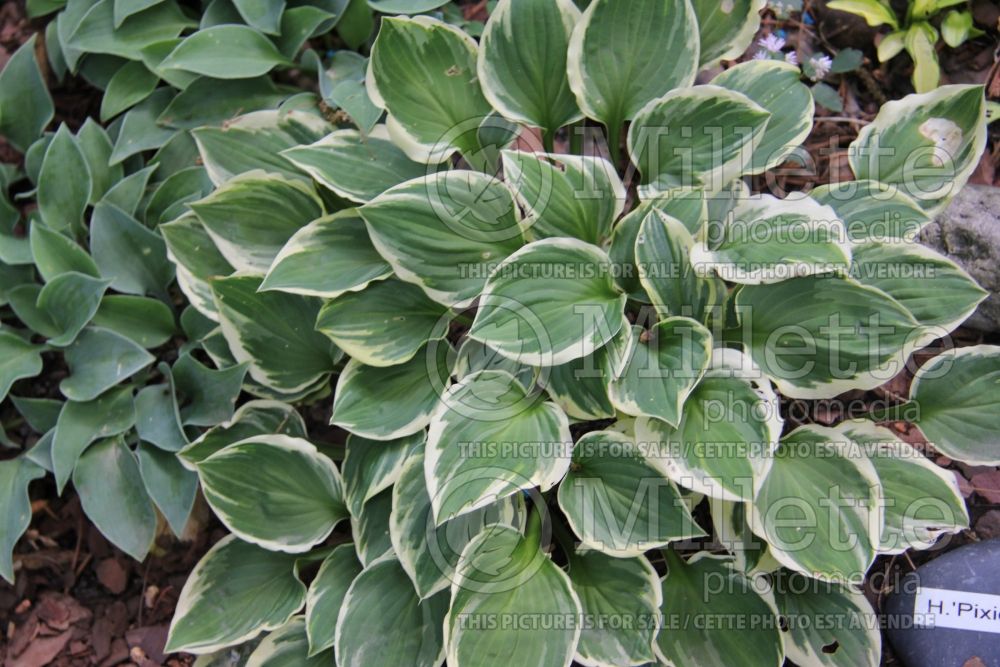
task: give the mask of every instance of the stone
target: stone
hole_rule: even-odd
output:
[[[957,667],[977,658],[987,667],[1000,667],[1000,620],[993,605],[1000,602],[1000,578],[996,575],[1000,564],[1000,539],[962,546],[934,559],[902,577],[885,604],[887,634],[900,661],[907,667]],[[929,610],[935,613],[935,628],[916,625],[915,611],[924,616]],[[948,592],[926,596],[926,589],[941,589]],[[925,596],[918,599],[919,589],[925,589]],[[928,608],[914,609],[918,604]]]
[[[1000,273],[997,269],[1000,264],[1000,223],[997,218],[997,213],[1000,209],[1000,188],[978,185],[967,185],[955,197],[949,206],[934,220],[925,227],[921,234],[921,242],[947,256],[965,269],[990,295],[964,325],[985,332],[1000,332]]]

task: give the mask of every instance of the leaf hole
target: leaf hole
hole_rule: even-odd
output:
[[[834,654],[839,648],[839,641],[834,640],[833,642],[822,647],[822,652],[829,655]]]

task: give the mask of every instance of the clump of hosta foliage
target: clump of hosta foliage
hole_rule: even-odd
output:
[[[167,648],[204,654],[201,664],[480,665],[686,665],[879,664],[879,628],[858,586],[877,554],[932,547],[940,535],[965,528],[968,516],[953,479],[878,422],[906,420],[917,425],[939,451],[960,462],[997,464],[999,349],[983,346],[943,352],[919,369],[905,403],[859,407],[834,427],[784,422],[779,399],[826,399],[879,386],[902,371],[912,353],[947,335],[973,312],[985,293],[954,263],[915,242],[917,233],[966,181],[986,143],[983,89],[956,85],[889,103],[850,147],[855,180],[780,198],[750,194],[741,179],[770,170],[795,154],[812,127],[813,100],[796,67],[777,61],[748,61],[694,86],[698,70],[743,53],[757,29],[759,1],[595,0],[582,12],[569,0],[500,0],[478,42],[459,28],[429,16],[382,18],[368,60],[357,56],[341,115],[324,114],[309,95],[191,131],[206,191],[178,190],[158,215],[135,223],[163,243],[192,309],[186,353],[202,355],[256,397],[203,432],[183,415],[201,403],[185,389],[176,365],[159,367],[155,437],[178,436],[166,446],[138,432],[137,452],[162,450],[197,477],[206,501],[232,534],[203,557],[182,591]],[[293,405],[332,401],[332,424],[349,433],[343,449],[311,442]],[[15,501],[24,502],[32,449],[5,467]],[[579,143],[585,117],[604,126],[611,160],[592,151],[594,131]],[[89,219],[97,282],[108,280],[98,260],[98,204]],[[131,437],[99,445],[132,462]],[[255,76],[226,61],[207,58],[222,75]],[[333,79],[336,62],[319,79],[327,108]],[[69,225],[60,243],[86,255]],[[559,133],[569,133],[570,153],[553,152]],[[281,2],[234,3],[290,13]],[[224,395],[205,379],[202,401]]]

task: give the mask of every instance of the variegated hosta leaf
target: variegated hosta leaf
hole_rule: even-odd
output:
[[[881,664],[881,635],[877,624],[872,622],[877,615],[864,595],[846,586],[806,579],[800,574],[784,572],[776,577],[770,593],[779,614],[785,619],[784,643],[788,659],[799,665],[815,665],[819,667],[850,667]],[[825,619],[822,624],[816,619]]]
[[[520,530],[523,526],[525,515],[523,498],[517,495],[460,516],[439,525],[434,520],[431,498],[427,491],[424,470],[424,455],[420,451],[409,458],[393,490],[392,512],[390,516],[390,535],[394,551],[421,599],[426,599],[448,588],[454,577],[455,568],[464,547],[479,533],[491,530],[494,525],[509,525]]]
[[[1000,379],[1000,347],[983,345],[945,351],[918,369],[910,388],[910,400],[917,409],[915,422],[927,439],[937,450],[953,459],[976,465],[1000,465],[1000,403],[996,389]]]
[[[332,652],[321,655],[313,655],[310,650],[305,620],[300,616],[293,619],[264,638],[247,659],[246,667],[281,667],[294,664],[298,667],[322,667],[329,664],[333,656]]]
[[[571,419],[586,421],[614,418],[616,414],[609,390],[610,379],[617,375],[616,354],[627,358],[627,349],[620,353],[614,342],[620,338],[624,339],[623,347],[628,348],[632,333],[631,326],[625,321],[621,330],[612,342],[587,356],[576,359],[561,365],[540,369],[538,384],[543,387],[553,402],[563,409]]]
[[[713,84],[676,90],[650,102],[637,113],[628,133],[628,151],[643,176],[638,195],[646,200],[684,188],[703,189],[711,193],[717,192],[750,169],[752,157],[764,136],[771,114],[746,95]]]
[[[491,275],[487,283],[469,336],[486,344],[509,358],[534,366],[559,365],[587,355],[605,344],[620,331],[626,297],[614,285],[610,260],[600,248],[574,239],[554,238],[531,243],[504,260]]]
[[[206,198],[189,204],[226,260],[237,269],[262,275],[267,272],[275,258],[292,235],[307,224],[323,215],[323,205],[312,188],[296,180],[290,180],[278,175],[254,171],[233,178]]]
[[[509,359],[491,348],[467,336],[463,338],[457,354],[453,370],[454,378],[461,380],[468,376],[483,370],[497,370],[506,372],[512,376],[524,387],[530,389],[536,385],[536,381],[543,382],[546,369],[540,369],[521,364],[514,360]]]
[[[210,283],[213,278],[227,276],[233,272],[233,268],[219,251],[203,226],[194,214],[188,213],[169,223],[162,224],[158,228],[167,246],[168,257],[175,266],[178,286],[194,307],[202,314],[214,321],[219,320]]]
[[[374,246],[390,264],[399,278],[418,285],[434,300],[448,306],[467,305],[480,294],[487,278],[495,267],[524,243],[516,206],[511,193],[504,184],[481,173],[470,171],[448,171],[409,181],[391,189],[358,210],[368,226]]]
[[[891,101],[882,106],[874,121],[863,128],[849,148],[850,164],[857,180],[869,179],[895,186],[911,197],[928,213],[935,214],[944,208],[948,202],[965,184],[977,165],[986,143],[986,126],[983,87],[978,85],[946,85],[927,93],[910,95],[900,100]]]
[[[375,131],[366,136],[355,130],[348,129],[338,130],[310,145],[292,147],[283,151],[282,155],[311,176],[323,186],[340,196],[362,204],[370,201],[390,188],[403,182],[426,175],[427,167],[409,159],[403,151],[390,141],[382,126],[377,126]]]
[[[751,528],[768,543],[770,553],[784,566],[811,577],[858,584],[876,556],[883,524],[880,483],[877,471],[858,445],[836,430],[815,425],[801,426],[785,436],[774,453],[772,464],[759,485],[752,506]]]
[[[760,25],[760,12],[766,4],[766,0],[692,0],[691,3],[697,17],[700,37],[700,58],[699,63],[702,68],[716,64],[720,59],[732,60],[742,55],[750,44]]]
[[[567,79],[567,51],[571,34],[580,17],[580,12],[571,0],[502,0],[491,13],[481,39],[478,60],[478,75],[485,97],[505,117],[516,122],[541,129],[551,136],[559,128],[582,118]]]
[[[690,254],[696,243],[682,222],[654,207],[643,219],[634,243],[635,262],[640,284],[660,318],[678,315],[705,322],[716,306],[721,305],[726,286],[714,277],[697,274],[692,264]]]
[[[411,459],[415,451],[421,449],[426,437],[424,432],[391,441],[375,441],[353,435],[348,436],[345,447],[346,451],[342,467],[345,500],[349,509],[354,516],[360,514],[364,503],[396,483],[406,462]]]
[[[310,655],[314,655],[334,645],[336,627],[342,603],[351,584],[363,569],[351,544],[344,544],[335,548],[323,562],[309,588],[306,599],[306,628]]]
[[[613,405],[628,415],[654,417],[676,427],[679,423],[683,404],[708,367],[712,352],[712,337],[710,331],[695,320],[682,317],[672,317],[663,320],[647,331],[638,326],[633,327],[632,344],[627,357],[627,364],[622,375],[611,382],[610,395]]]
[[[729,667],[778,667],[784,663],[784,647],[774,608],[759,595],[749,579],[732,569],[728,561],[701,552],[686,563],[673,551],[665,552],[669,572],[662,580],[662,628],[656,639],[656,653],[661,662],[679,667],[700,667],[713,664],[723,664]],[[725,619],[756,619],[756,624],[711,623],[706,618]]]
[[[351,516],[351,532],[355,541],[355,550],[358,558],[362,564],[366,566],[381,557],[392,552],[392,545],[390,535],[390,518],[392,507],[392,489],[385,489],[363,504],[360,512]]]
[[[341,476],[334,463],[307,441],[280,435],[254,437],[226,447],[197,464],[204,497],[225,526],[240,538],[268,549],[297,553],[304,552],[326,539],[338,522],[349,516],[344,502]]]
[[[448,309],[432,300],[418,286],[393,279],[371,283],[361,291],[344,294],[327,303],[321,308],[316,321],[316,329],[328,337],[356,361],[371,366],[391,366],[407,362],[429,341],[436,341],[445,337],[451,320]]]
[[[0,576],[13,586],[14,580],[14,567],[12,553],[15,545],[30,524],[31,516],[31,506],[28,488],[30,482],[43,476],[46,471],[25,457],[21,457],[0,462],[0,503],[5,509],[0,529]]]
[[[432,341],[405,363],[387,367],[367,366],[353,359],[348,363],[339,376],[336,388],[331,423],[359,436],[381,441],[392,440],[417,433],[427,426],[440,395],[447,387],[450,381],[449,358],[452,352],[446,341]]]
[[[969,527],[969,516],[955,477],[951,472],[939,466],[890,431],[864,419],[846,421],[836,427],[848,439],[861,445],[878,473],[882,489],[884,515],[884,525],[878,547],[880,553],[901,553],[908,549],[926,549],[932,547],[941,535],[958,532]]]
[[[711,519],[715,538],[732,556],[734,569],[747,574],[755,574],[767,566],[769,560],[766,543],[753,533],[748,523],[747,516],[750,511],[747,504],[742,502],[734,502],[709,498]]]
[[[227,446],[255,436],[266,435],[283,435],[306,438],[306,427],[301,417],[291,405],[270,400],[256,400],[245,403],[233,414],[232,418],[217,425],[207,431],[176,455],[183,465],[193,471],[197,471],[197,465],[203,460]]]
[[[692,84],[698,68],[699,54],[696,17],[688,0],[595,0],[588,7],[571,35],[567,60],[569,83],[580,107],[587,116],[603,123],[608,129],[612,150],[615,155],[622,124],[634,118],[647,103],[674,89]]]
[[[332,372],[336,350],[327,338],[313,329],[320,304],[318,299],[297,295],[258,291],[261,281],[259,277],[239,275],[213,280],[212,287],[223,333],[230,350],[238,363],[249,362],[249,375],[263,385],[279,392],[292,393],[309,387]]]
[[[442,627],[447,610],[447,595],[443,593],[421,602],[401,565],[393,556],[385,556],[368,565],[354,580],[345,597],[336,626],[336,664],[345,667],[368,667],[372,665],[412,665],[416,667],[434,667],[441,664],[444,651]]]
[[[800,81],[801,73],[798,66],[774,60],[752,60],[733,67],[719,74],[712,80],[712,84],[744,94],[771,114],[762,138],[754,150],[747,172],[751,174],[761,173],[780,164],[800,146],[813,127],[814,101],[810,89]],[[739,0],[739,4],[764,4],[754,0]],[[759,13],[755,9],[751,13],[755,23],[759,23]],[[718,7],[721,3],[710,3]],[[741,46],[738,56],[744,50]],[[749,35],[756,31],[755,26]]]
[[[367,76],[367,89],[375,105],[388,111],[392,120],[410,140],[400,144],[412,159],[425,163],[442,162],[457,150],[467,157],[472,157],[480,147],[477,129],[492,110],[482,93],[476,71],[478,46],[466,33],[455,27],[427,16],[412,18],[395,17],[384,18],[372,49]]]
[[[646,550],[667,545],[668,542],[706,535],[694,521],[673,483],[644,458],[644,449],[628,436],[608,431],[595,431],[585,435],[575,444],[570,471],[559,487],[558,497],[559,505],[584,547],[594,549],[619,558],[642,555]]]
[[[812,199],[833,209],[846,226],[849,238],[854,243],[872,242],[915,241],[921,229],[930,221],[930,217],[911,198],[896,187],[875,181],[865,180],[820,185],[809,192]]]
[[[527,212],[525,224],[529,236],[534,240],[552,237],[571,237],[596,245],[601,245],[610,237],[612,225],[624,210],[626,195],[625,188],[613,166],[603,158],[514,151],[502,151],[505,180],[515,190],[518,200]]]
[[[526,667],[547,667],[551,665],[570,665],[580,637],[581,624],[573,622],[582,612],[580,601],[567,575],[540,550],[541,520],[537,513],[532,515],[526,536],[512,528],[500,527],[482,533],[472,540],[461,554],[456,578],[451,588],[451,605],[445,624],[445,638],[448,664],[463,667],[486,667],[507,662]],[[503,627],[503,618],[563,618],[567,623],[548,626],[537,624],[517,624],[513,627]]]
[[[879,289],[894,299],[909,311],[924,330],[917,343],[918,347],[949,334],[971,315],[988,295],[962,268],[946,257],[931,249],[916,243],[866,243],[854,247],[851,275],[861,283]]]
[[[574,660],[584,665],[610,665],[633,667],[655,662],[653,644],[658,628],[659,607],[662,603],[660,585],[655,571],[644,556],[633,558],[616,558],[597,551],[579,550],[569,557],[569,575],[573,589],[579,598],[584,618],[593,622],[582,629]],[[610,623],[601,623],[599,619],[617,619]]]
[[[771,285],[745,285],[735,294],[735,306],[743,331],[743,343],[754,360],[775,383],[782,394],[790,398],[831,398],[850,389],[871,389],[889,380],[901,371],[915,332],[920,326],[901,304],[879,290],[865,286],[854,280],[831,276],[811,276],[784,281]]]
[[[557,484],[569,468],[569,450],[572,440],[566,415],[554,404],[541,401],[539,395],[530,393],[507,373],[502,371],[481,371],[458,382],[443,396],[430,424],[425,455],[425,475],[435,519],[439,525],[450,519],[488,505],[522,490],[538,486],[543,492]]]
[[[791,278],[847,270],[851,262],[851,250],[845,226],[830,207],[822,205],[807,197],[781,200],[768,194],[737,202],[730,219],[709,225],[707,239],[696,244],[691,253],[691,262],[700,273],[713,270],[724,280],[754,285],[779,282]]]
[[[353,209],[315,220],[298,230],[281,249],[268,270],[261,287],[262,291],[272,290],[304,295],[335,298],[345,293],[365,288],[372,282],[385,279],[392,274],[392,269],[373,246],[365,223]]]
[[[301,608],[306,598],[306,588],[296,576],[296,556],[267,550],[241,541],[234,536],[227,536],[215,545],[197,564],[182,589],[171,625],[165,650],[204,654],[252,639],[262,632],[280,628]]]

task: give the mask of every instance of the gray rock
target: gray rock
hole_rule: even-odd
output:
[[[975,657],[988,667],[1000,667],[1000,624],[991,608],[983,608],[990,620],[978,619],[975,610],[966,609],[957,616],[962,622],[937,621],[938,627],[915,627],[913,613],[926,613],[925,609],[915,610],[916,593],[920,587],[958,591],[959,604],[969,596],[962,596],[961,592],[1000,596],[1000,539],[961,546],[935,559],[902,577],[884,605],[887,633],[897,656],[906,667],[961,667]],[[935,614],[943,613],[953,621],[956,617],[956,606],[943,601]],[[953,624],[964,627],[942,627]],[[964,629],[971,626],[977,629]]]
[[[959,192],[947,209],[943,212],[923,230],[920,240],[926,245],[944,254],[961,266],[985,289],[992,293],[965,324],[969,327],[988,332],[1000,332],[1000,188],[976,185],[968,185]]]

